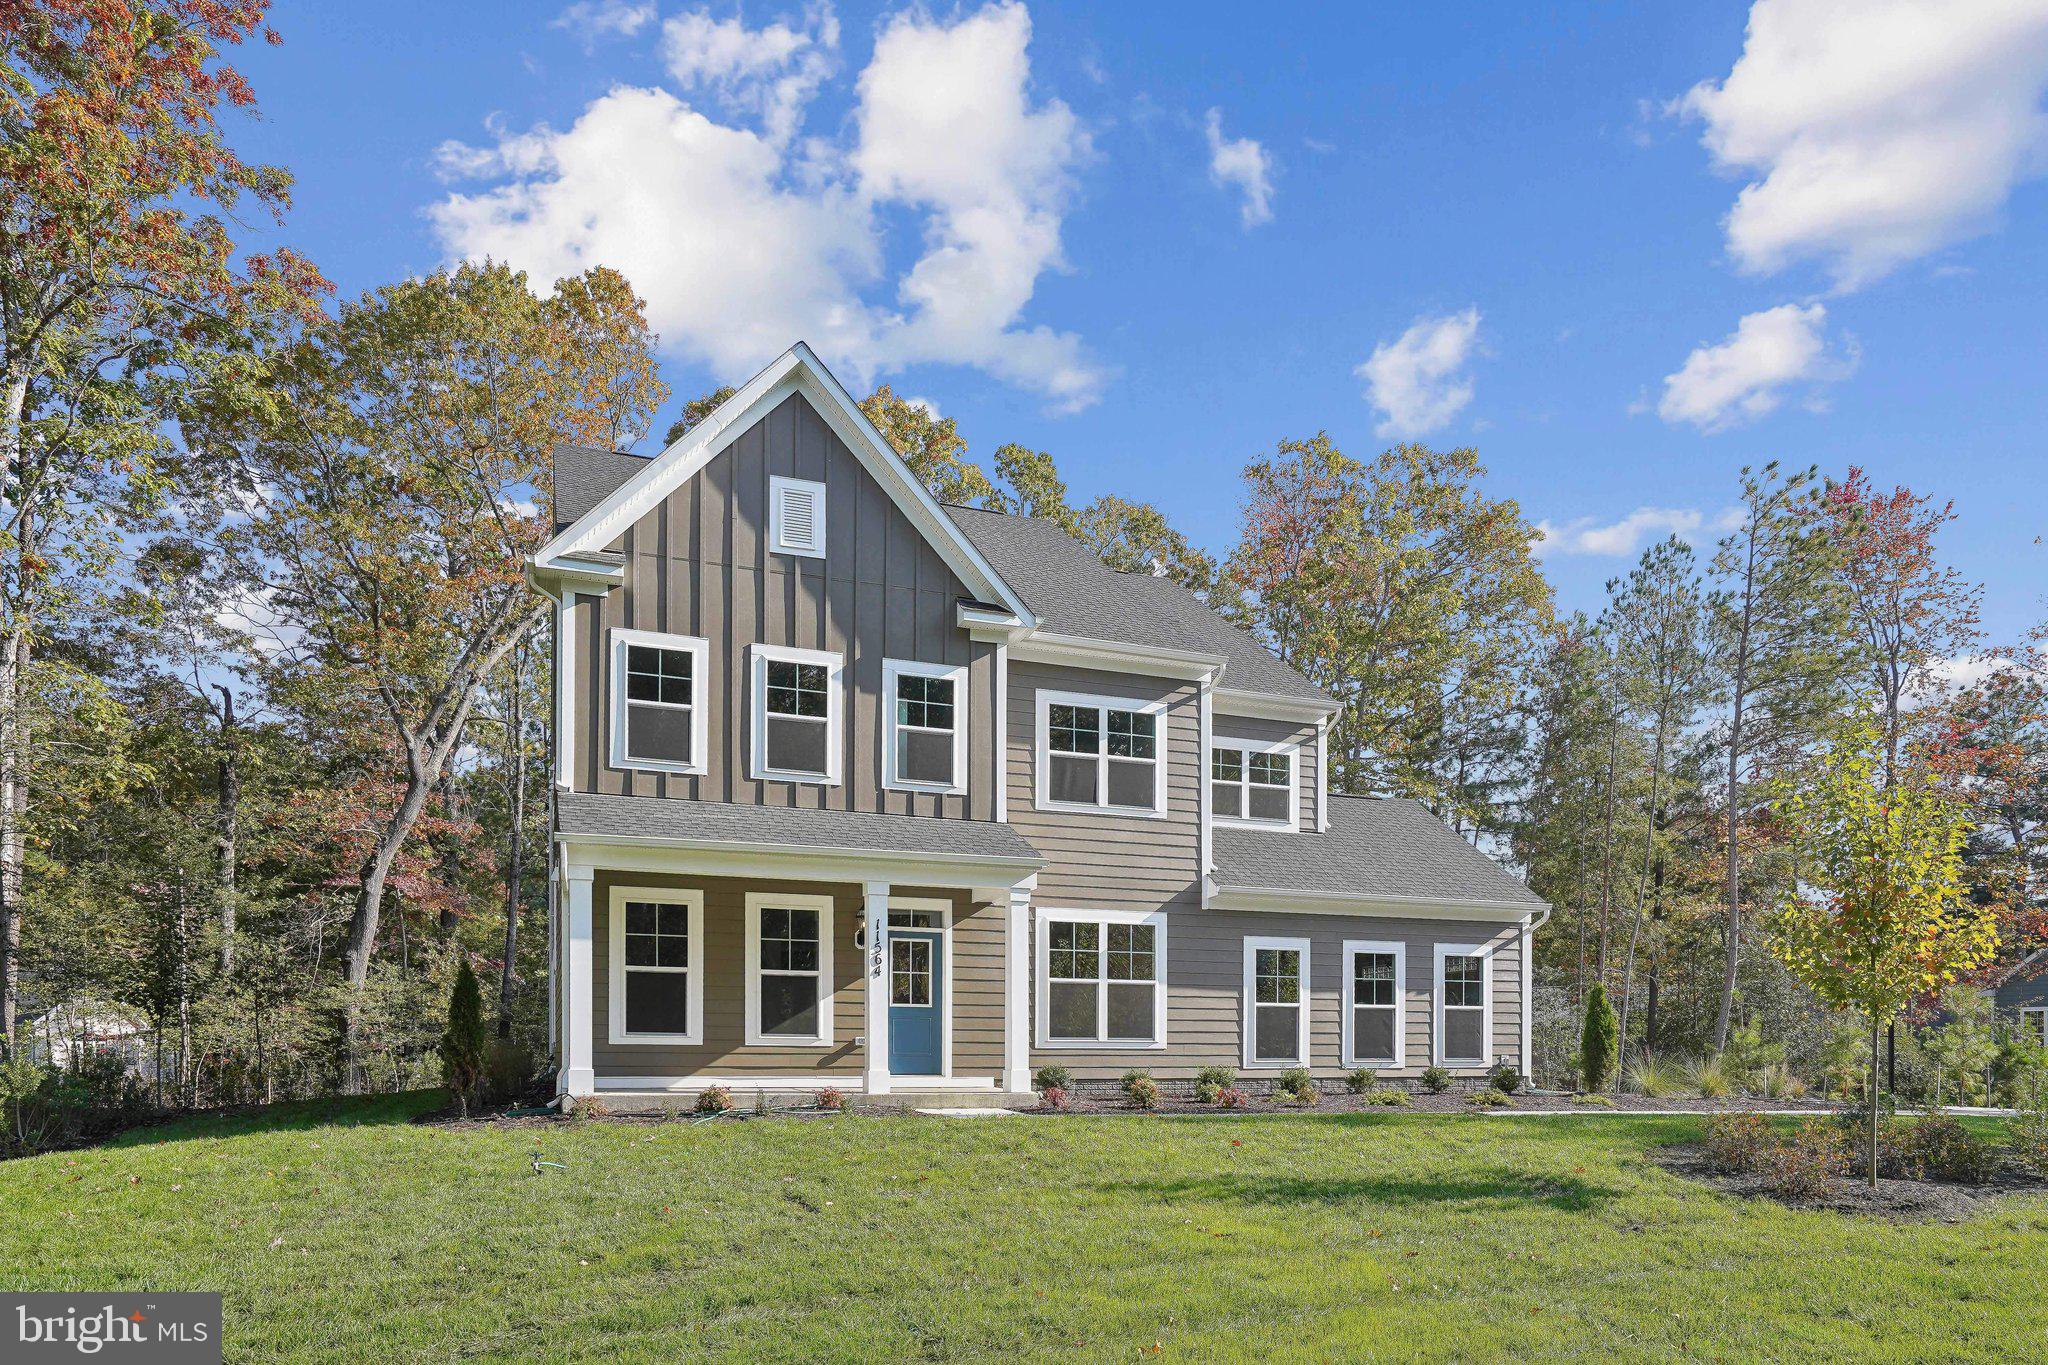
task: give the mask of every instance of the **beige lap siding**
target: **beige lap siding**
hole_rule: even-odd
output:
[[[1488,945],[1491,959],[1492,1046],[1488,1057],[1520,1058],[1521,987],[1519,926],[1467,921],[1225,911],[1177,908],[1168,917],[1167,975],[1168,991],[1167,1047],[1157,1050],[1112,1051],[1033,1046],[1032,1065],[1065,1065],[1081,1081],[1111,1081],[1139,1066],[1162,1080],[1189,1080],[1204,1066],[1223,1065],[1250,1077],[1270,1077],[1279,1071],[1243,1067],[1243,944],[1247,937],[1308,939],[1310,946],[1310,1065],[1317,1078],[1335,1081],[1349,1070],[1342,1060],[1342,1014],[1345,980],[1343,945],[1347,940],[1396,941],[1406,944],[1405,1063],[1401,1069],[1378,1068],[1391,1077],[1412,1077],[1431,1064],[1436,992],[1435,950],[1438,943]],[[1452,1068],[1473,1075],[1484,1068]]]

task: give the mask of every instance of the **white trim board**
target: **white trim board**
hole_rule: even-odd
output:
[[[609,975],[607,992],[608,1040],[612,1045],[695,1046],[703,1041],[704,965],[704,896],[701,890],[613,885],[609,899],[607,926]],[[624,910],[627,902],[680,905],[687,907],[686,1026],[684,1033],[629,1033],[626,1025],[627,971],[668,973],[676,969],[660,967],[627,967],[624,960],[625,938]]]
[[[1432,984],[1432,1028],[1431,1053],[1434,1064],[1448,1068],[1481,1069],[1491,1066],[1494,1053],[1493,1016],[1494,975],[1493,970],[1494,944],[1460,944],[1439,942],[1434,947],[1434,976]],[[1452,1058],[1447,1055],[1444,1024],[1445,1000],[1444,962],[1452,956],[1477,958],[1480,964],[1480,1029],[1481,1053],[1478,1058]]]
[[[966,795],[968,790],[967,733],[971,713],[970,666],[966,664],[950,665],[905,659],[885,658],[883,662],[883,685],[878,707],[881,781],[884,789],[909,793],[939,795]],[[898,684],[902,677],[917,677],[950,682],[953,688],[951,741],[952,781],[944,784],[903,779],[898,772]]]
[[[961,579],[981,599],[1005,605],[1027,629],[1036,625],[1036,617],[973,545],[875,428],[841,384],[801,340],[757,374],[715,410],[535,554],[535,569],[560,573],[569,570],[575,556],[604,549],[730,445],[740,435],[792,394],[802,394]]]
[[[610,717],[611,747],[608,766],[616,770],[661,772],[686,775],[703,775],[707,770],[706,755],[707,713],[713,693],[709,673],[710,644],[704,637],[614,627],[609,630],[608,713]],[[691,658],[690,762],[634,757],[627,752],[627,709],[633,702],[628,696],[627,654],[635,646],[686,654]],[[670,704],[643,700],[637,704],[665,706]]]
[[[1167,964],[1169,912],[1041,906],[1035,908],[1034,939],[1036,1017],[1035,1048],[1051,1051],[1164,1051],[1167,1046]],[[1098,1037],[1094,1039],[1055,1039],[1050,1036],[1050,922],[1056,920],[1097,925],[1097,1005]],[[1145,925],[1153,927],[1154,1039],[1108,1039],[1108,928],[1112,925]]]
[[[1312,1041],[1311,940],[1307,938],[1246,936],[1243,941],[1241,1008],[1242,1064],[1245,1070],[1281,1070],[1310,1065]],[[1299,954],[1299,990],[1296,1057],[1289,1059],[1259,1059],[1255,1057],[1256,1022],[1255,977],[1256,953],[1260,950],[1296,950]]]
[[[804,893],[748,892],[745,898],[744,943],[745,1040],[747,1047],[830,1048],[835,1046],[833,1000],[836,993],[833,962],[834,904],[830,896]],[[818,913],[818,962],[815,974],[817,985],[817,1029],[813,1035],[765,1034],[761,1028],[761,911],[766,908],[810,909]]]
[[[1339,1003],[1341,1014],[1341,1060],[1346,1067],[1369,1067],[1398,1070],[1406,1066],[1406,1039],[1407,1017],[1406,970],[1407,944],[1399,941],[1345,940],[1342,945]],[[1356,1006],[1353,998],[1355,959],[1360,954],[1392,955],[1394,965],[1393,989],[1394,1001],[1393,1054],[1389,1057],[1366,1057],[1357,1053],[1355,1035]]]

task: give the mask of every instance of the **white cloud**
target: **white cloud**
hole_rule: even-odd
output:
[[[1676,110],[1705,123],[1703,141],[1721,167],[1752,177],[1724,221],[1729,251],[1747,270],[1770,273],[1799,258],[1823,260],[1842,289],[1856,288],[1898,266],[1989,226],[2017,181],[2048,168],[2048,125],[2040,106],[2048,81],[2048,0],[1758,0],[1751,9],[1744,51],[1724,81],[1702,83],[1675,103]]]
[[[766,135],[778,146],[787,144],[812,96],[832,72],[839,34],[837,19],[829,8],[815,12],[811,28],[796,28],[779,21],[756,31],[737,18],[715,20],[701,10],[668,18],[662,26],[661,45],[665,66],[681,90],[709,89],[728,111],[761,118]]]
[[[1367,381],[1369,400],[1385,415],[1375,430],[1381,437],[1413,437],[1441,428],[1469,404],[1474,394],[1474,383],[1463,370],[1476,351],[1480,316],[1475,306],[1458,313],[1417,319],[1396,341],[1379,343],[1369,359],[1356,367],[1355,373]]]
[[[1241,196],[1240,212],[1243,226],[1249,228],[1271,221],[1273,188],[1271,182],[1272,158],[1258,141],[1249,138],[1223,139],[1221,109],[1211,108],[1206,115],[1205,131],[1210,154],[1211,181],[1220,188],[1236,188]]]
[[[1708,433],[1758,419],[1781,405],[1787,387],[1798,383],[1815,384],[1845,377],[1856,365],[1853,348],[1843,355],[1830,355],[1823,339],[1827,311],[1822,304],[1787,304],[1742,317],[1733,333],[1719,343],[1695,347],[1679,370],[1665,377],[1658,413],[1667,423],[1689,423]],[[1819,405],[1819,398],[1809,395],[1809,405]]]
[[[627,0],[578,0],[559,15],[550,26],[569,30],[581,36],[587,48],[594,46],[598,39],[613,37],[633,37],[655,18],[656,6],[652,3],[632,3]]]
[[[493,131],[489,146],[443,148],[441,166],[506,183],[448,197],[428,210],[441,241],[456,256],[501,258],[546,281],[602,263],[620,269],[643,296],[665,347],[728,376],[744,375],[802,337],[859,384],[914,363],[971,365],[1071,412],[1096,400],[1108,378],[1075,336],[1022,320],[1042,274],[1064,268],[1060,231],[1073,194],[1073,169],[1091,153],[1087,132],[1063,102],[1030,95],[1030,16],[1020,3],[998,3],[949,22],[912,10],[887,23],[858,82],[852,147],[800,136],[807,106],[836,63],[837,21],[820,9],[803,26],[779,21],[758,29],[693,13],[669,19],[662,27],[663,58],[680,92],[702,92],[717,105],[715,119],[670,89],[618,86],[589,104],[568,130]],[[921,258],[897,279],[885,271],[885,209],[907,209],[922,231]]]
[[[1673,534],[1690,543],[1698,539],[1703,528],[1716,536],[1734,530],[1743,515],[1739,507],[1726,508],[1710,522],[1696,509],[1642,506],[1614,523],[1597,524],[1592,517],[1581,517],[1560,525],[1545,520],[1536,523],[1544,538],[1535,546],[1538,556],[1557,554],[1624,557],[1635,554],[1647,541]]]

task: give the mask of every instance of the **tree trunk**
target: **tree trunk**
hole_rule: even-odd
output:
[[[1742,618],[1737,637],[1727,769],[1726,934],[1723,986],[1715,1023],[1714,1050],[1717,1054],[1726,1049],[1739,970],[1741,924],[1739,866],[1740,810],[1739,787],[1754,611],[1757,546],[1756,513],[1752,506],[1744,574]]]
[[[344,1064],[347,1071],[345,1087],[351,1094],[360,1090],[362,1074],[357,1048],[360,1026],[360,1005],[381,918],[385,885],[392,865],[420,815],[434,784],[431,775],[415,766],[400,805],[379,836],[359,871],[359,889],[344,952],[344,967],[349,996],[342,1020]]]
[[[523,644],[515,650],[507,731],[511,746],[512,775],[509,805],[510,821],[503,956],[500,985],[500,1013],[496,1030],[499,1038],[510,1038],[515,985],[519,918],[522,898],[524,851],[523,828],[525,797],[526,767],[523,722],[523,695],[527,654]]]
[[[25,623],[18,618],[10,623],[4,642],[0,642],[0,1055],[11,1057],[18,1020],[19,992],[19,965],[24,885],[24,819],[26,812],[26,792],[23,773],[22,680],[32,649]]]
[[[217,800],[215,818],[216,886],[220,935],[218,970],[223,982],[233,973],[237,909],[238,824],[241,787],[238,746],[239,738],[232,691],[224,685],[216,685],[222,704],[220,715],[220,752],[217,761]]]
[[[454,934],[458,918],[453,904],[462,882],[461,844],[451,831],[444,831],[436,840],[440,858],[443,889],[447,896],[438,915],[437,927],[444,937]],[[452,760],[443,766],[437,787],[443,819],[451,823],[460,819],[462,812],[461,794],[455,783],[452,756],[461,747],[461,734],[459,730],[450,752]]]
[[[1870,1057],[1867,1096],[1869,1107],[1868,1144],[1868,1185],[1873,1191],[1877,1187],[1878,1176],[1879,1102],[1878,1084],[1880,1021],[1874,1010],[1871,1015]]]
[[[1628,1026],[1631,1009],[1634,968],[1644,920],[1644,902],[1647,895],[1661,795],[1661,770],[1665,747],[1665,727],[1661,715],[1658,722],[1653,757],[1652,782],[1649,806],[1645,821],[1645,836],[1634,909],[1635,913],[1624,969],[1623,1000],[1617,1044],[1616,1088],[1619,1089],[1628,1043]]]

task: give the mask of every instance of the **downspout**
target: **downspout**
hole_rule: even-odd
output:
[[[1200,905],[1206,910],[1210,904],[1214,880],[1210,768],[1213,727],[1212,691],[1218,673],[1212,672],[1203,676],[1199,683],[1198,727],[1199,747],[1196,764],[1199,825],[1199,867]]]
[[[1534,1086],[1533,1054],[1533,994],[1534,984],[1533,941],[1535,932],[1547,922],[1553,913],[1552,907],[1545,905],[1539,914],[1532,914],[1524,926],[1521,945],[1522,1005],[1521,1070],[1527,1083]]]

